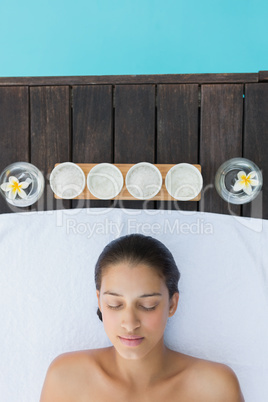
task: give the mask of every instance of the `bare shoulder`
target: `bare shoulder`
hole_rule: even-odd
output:
[[[206,360],[190,357],[188,368],[186,371],[186,381],[195,393],[195,396],[200,395],[199,401],[205,401],[222,402],[226,401],[231,402],[244,402],[244,400],[237,377],[233,370],[227,365]]]
[[[97,373],[96,369],[98,366],[98,356],[103,351],[102,350],[88,350],[64,353],[60,355],[53,360],[48,368],[41,395],[40,402],[62,402],[60,401],[69,402],[74,401],[81,392],[84,386],[89,385],[89,379],[92,379]]]

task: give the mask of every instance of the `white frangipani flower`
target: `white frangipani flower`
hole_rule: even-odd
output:
[[[26,198],[28,196],[27,195],[23,189],[27,188],[31,182],[30,178],[23,182],[19,182],[19,180],[14,176],[10,176],[9,178],[9,182],[2,183],[1,185],[1,189],[6,192],[8,192],[8,198],[13,199],[15,199],[17,194],[22,198]]]
[[[238,178],[238,179],[233,187],[234,192],[235,191],[238,191],[243,190],[246,194],[250,195],[252,192],[252,185],[253,187],[258,185],[258,180],[254,179],[253,178],[258,174],[254,171],[250,172],[247,176],[244,171],[241,171],[237,174]]]

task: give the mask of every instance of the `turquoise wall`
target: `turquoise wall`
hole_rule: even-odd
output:
[[[268,70],[268,0],[262,0],[147,0],[48,0],[44,1],[32,0],[0,0],[0,76],[40,76],[63,75],[151,74],[187,73],[254,72],[261,70]]]

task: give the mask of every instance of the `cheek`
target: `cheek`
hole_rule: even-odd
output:
[[[105,310],[107,311],[102,311],[102,315],[104,330],[105,328],[106,333],[113,330],[113,329],[118,327],[119,321],[119,315],[115,314],[111,311],[112,312]]]
[[[165,327],[167,320],[167,316],[162,310],[161,312],[149,313],[144,318],[143,322],[144,326],[149,327],[154,330],[156,331]]]

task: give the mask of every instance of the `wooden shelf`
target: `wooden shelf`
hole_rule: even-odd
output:
[[[165,179],[167,172],[176,164],[154,164],[160,171],[162,175],[163,180],[162,187],[157,195],[149,200],[162,201],[172,201],[176,200],[167,192],[165,185]],[[114,165],[119,168],[123,175],[124,180],[124,184],[121,192],[117,196],[111,199],[130,200],[138,200],[130,194],[126,187],[125,183],[125,179],[127,172],[134,164],[121,164],[115,163]],[[76,163],[84,172],[86,177],[91,169],[99,163]],[[91,194],[86,185],[84,191],[77,197],[74,199],[90,199],[99,200]],[[201,191],[197,196],[189,201],[199,201],[201,198]],[[201,166],[198,164],[192,164],[198,169],[201,173]],[[54,194],[55,198],[59,199],[61,198]],[[55,164],[56,167],[59,163]]]

